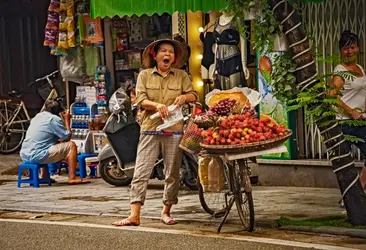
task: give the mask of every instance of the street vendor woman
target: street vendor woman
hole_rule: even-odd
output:
[[[180,173],[179,170],[182,158],[182,153],[179,147],[183,132],[183,121],[163,131],[157,131],[157,126],[161,125],[165,119],[169,116],[168,106],[174,104],[180,106],[186,103],[195,102],[197,98],[197,95],[193,88],[188,74],[179,68],[185,65],[188,57],[186,47],[179,42],[174,40],[157,40],[145,48],[142,57],[144,70],[140,72],[137,80],[136,93],[136,104],[140,106],[142,110],[141,119],[141,132],[137,155],[135,170],[131,185],[130,196],[130,201],[131,213],[129,217],[112,224],[116,226],[128,226],[132,225],[137,226],[140,224],[140,210],[145,201],[148,182],[157,159],[161,152],[164,159],[165,182],[163,198],[163,208],[161,214],[161,221],[165,224],[169,225],[176,224],[170,213],[172,205],[178,203],[177,199],[180,181],[179,178]],[[149,117],[158,111],[161,118],[151,119]]]

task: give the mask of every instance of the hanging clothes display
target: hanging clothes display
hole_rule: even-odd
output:
[[[203,45],[203,55],[201,63],[201,75],[203,80],[212,80],[212,77],[214,68],[214,64],[215,56],[214,51],[215,39],[213,33],[214,23],[212,24],[209,23],[205,28],[204,32],[200,32],[200,39]]]
[[[238,25],[240,21],[236,18],[232,18],[227,24],[223,25],[220,24],[220,17],[215,20],[215,28],[213,34],[215,41],[217,45],[216,54],[216,69],[218,76],[217,80],[215,83],[215,87],[224,90],[230,89],[236,87],[243,87],[247,86],[245,76],[243,71],[242,58],[239,46],[240,40],[240,35],[238,29],[234,25],[235,21]]]

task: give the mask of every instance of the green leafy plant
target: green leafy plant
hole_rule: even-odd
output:
[[[249,12],[251,8],[262,9],[265,0],[226,0],[228,4],[225,10],[229,14],[239,18],[242,19],[244,11],[245,11]],[[247,28],[244,23],[243,21],[238,29],[241,36],[246,38],[247,36],[246,31],[247,33]]]
[[[280,35],[282,32],[282,25],[275,19],[273,11],[270,8],[266,1],[264,5],[261,16],[257,17],[254,23],[253,31],[254,39],[254,45],[258,52],[258,53],[262,55],[273,50],[273,41],[271,37],[273,35]]]
[[[239,15],[243,15],[243,11],[249,11],[251,7],[252,8],[262,8],[264,0],[226,0],[228,4],[226,8],[226,11],[231,14]]]
[[[270,76],[269,82],[270,86],[274,89],[274,96],[281,102],[285,103],[289,100],[292,100],[297,93],[296,82],[295,70],[296,66],[292,61],[290,54],[287,52],[283,53],[274,55],[273,60],[273,70]]]

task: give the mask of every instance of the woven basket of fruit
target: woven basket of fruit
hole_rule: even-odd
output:
[[[202,143],[200,144],[203,149],[209,153],[221,154],[226,153],[243,153],[263,150],[275,147],[276,146],[280,145],[286,141],[292,135],[292,131],[290,130],[286,130],[285,135],[281,136],[271,139],[263,141],[257,142],[229,145],[209,145]]]
[[[261,114],[260,119],[257,118],[256,112],[252,109],[248,109],[244,114],[231,114],[231,115],[218,118],[215,127],[211,127],[207,129],[203,129],[201,133],[203,140],[201,144],[202,148],[206,149],[206,151],[223,153],[228,152],[246,152],[270,148],[284,142],[291,136],[292,132],[284,127],[284,125],[279,125],[269,116]]]
[[[191,119],[188,123],[186,129],[185,129],[183,137],[179,146],[181,149],[191,154],[195,154],[199,152],[200,152],[201,148],[200,143],[202,142],[203,138],[201,134],[201,130],[198,127],[193,121],[193,119]]]

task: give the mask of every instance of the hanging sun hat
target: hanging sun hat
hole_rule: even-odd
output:
[[[145,49],[142,55],[142,68],[146,69],[149,68],[153,68],[154,66],[154,50],[156,46],[158,46],[163,43],[168,43],[173,45],[174,47],[175,61],[172,65],[172,67],[176,68],[180,68],[184,66],[186,63],[188,59],[188,52],[186,46],[183,44],[177,41],[169,39],[160,39],[162,40],[157,40],[148,45]]]

